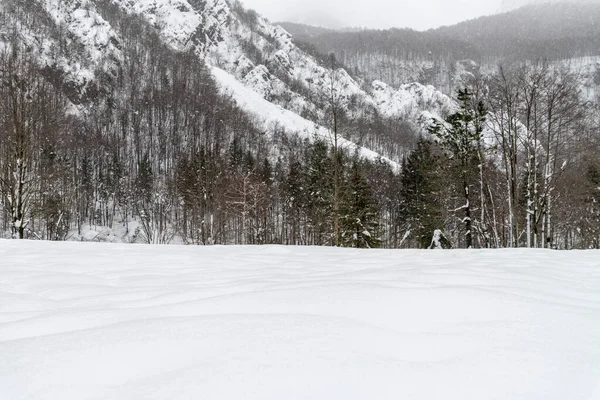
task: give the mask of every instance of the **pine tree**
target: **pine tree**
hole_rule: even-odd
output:
[[[590,163],[586,175],[586,189],[587,195],[585,201],[587,205],[587,209],[581,225],[581,229],[584,235],[584,240],[588,248],[600,248],[600,162]]]
[[[406,238],[411,237],[415,239],[414,245],[420,248],[429,248],[435,230],[442,230],[444,226],[444,220],[441,201],[441,191],[442,183],[440,175],[440,165],[438,157],[434,154],[431,143],[421,138],[417,143],[416,147],[404,161],[402,170],[400,195],[401,199],[399,212],[400,224],[404,229]]]
[[[341,208],[341,236],[342,244],[347,247],[364,248],[375,248],[380,246],[381,242],[379,235],[379,214],[370,188],[362,173],[361,165],[355,160],[352,165]]]
[[[319,245],[334,244],[333,235],[334,235],[333,222],[334,198],[334,178],[332,173],[333,167],[333,162],[329,156],[328,147],[326,143],[318,141],[310,146],[307,153],[307,167],[308,171],[307,176],[308,205],[312,231],[313,240],[312,244]]]
[[[306,178],[303,172],[301,163],[297,161],[293,161],[289,167],[289,171],[286,176],[283,183],[283,207],[287,230],[288,244],[306,244],[306,239],[304,229],[305,225],[305,217],[308,205],[308,198],[306,190]]]
[[[154,184],[154,178],[152,168],[152,163],[147,152],[142,159],[138,164],[138,172],[136,182],[136,197],[145,203],[150,203],[153,192]]]
[[[487,112],[482,102],[473,103],[473,94],[466,88],[458,91],[457,99],[460,107],[458,111],[448,116],[443,124],[436,120],[428,131],[440,139],[441,143],[450,153],[459,169],[459,174],[465,203],[460,209],[464,210],[465,238],[466,248],[472,248],[472,238],[471,195],[470,191],[472,170],[477,154]]]

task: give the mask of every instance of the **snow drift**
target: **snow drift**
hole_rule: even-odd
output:
[[[5,399],[320,399],[600,399],[600,252],[510,251],[365,251],[324,248],[276,247],[179,247],[0,241],[0,398]]]

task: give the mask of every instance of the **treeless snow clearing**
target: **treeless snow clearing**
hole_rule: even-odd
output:
[[[512,250],[488,251],[437,251],[359,250],[301,247],[196,247],[0,241],[0,400],[31,399],[76,400],[93,399],[326,399],[487,399],[600,399],[600,251],[574,252]]]

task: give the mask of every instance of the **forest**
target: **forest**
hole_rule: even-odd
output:
[[[573,4],[567,2],[533,4],[504,13],[481,17],[456,24],[418,32],[410,28],[374,29],[354,29],[332,30],[285,22],[281,24],[294,35],[295,42],[302,47],[311,46],[323,53],[333,53],[351,72],[368,80],[382,80],[394,86],[414,81],[435,86],[440,91],[449,94],[454,90],[462,68],[468,71],[472,68],[472,61],[487,73],[494,70],[499,63],[543,60],[568,62],[574,65],[587,57],[595,57],[599,55],[600,26],[596,23],[600,18],[600,6],[595,2]]]
[[[207,67],[193,52],[177,51],[160,42],[155,31],[139,18],[121,15],[120,36],[127,39],[120,68],[114,74],[98,73],[98,90],[87,94],[84,104],[76,104],[53,71],[41,68],[34,54],[14,40],[0,47],[0,226],[3,237],[49,240],[80,240],[85,230],[126,230],[125,240],[139,243],[324,245],[369,248],[468,248],[537,247],[568,249],[600,247],[600,101],[584,94],[578,73],[547,61],[513,62],[499,65],[493,73],[475,76],[454,94],[457,108],[442,120],[431,120],[425,128],[402,121],[387,121],[372,112],[354,121],[333,94],[322,103],[331,140],[307,140],[285,131],[265,132],[257,128],[252,117],[219,91]],[[357,129],[370,134],[366,141],[403,143],[395,153],[400,169],[382,160],[367,160],[337,143],[339,138],[357,136]],[[443,232],[444,242],[432,241],[435,231]],[[334,68],[329,79],[337,79]]]

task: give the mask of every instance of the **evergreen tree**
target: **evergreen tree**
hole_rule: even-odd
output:
[[[381,242],[379,235],[379,214],[372,193],[371,189],[363,175],[361,165],[355,160],[352,165],[341,209],[341,234],[342,244],[347,247],[364,248],[375,248],[380,246]]]
[[[228,167],[233,171],[237,171],[241,172],[247,170],[247,168],[245,168],[250,161],[247,154],[245,154],[239,139],[236,135],[231,142],[229,146],[228,153]]]
[[[333,162],[329,156],[328,145],[324,142],[318,141],[310,146],[307,153],[307,175],[308,205],[313,239],[312,244],[319,245],[333,244],[333,219],[334,187],[332,170]]]
[[[150,203],[153,192],[154,184],[154,178],[152,168],[152,164],[148,154],[146,153],[142,159],[138,164],[138,172],[136,182],[136,188],[137,190],[136,197],[142,201],[140,202]]]
[[[466,88],[458,91],[457,99],[460,107],[458,111],[448,116],[443,123],[436,120],[429,130],[431,134],[437,136],[443,145],[450,153],[459,170],[459,174],[465,203],[460,209],[464,210],[465,238],[466,248],[472,248],[471,188],[472,170],[476,163],[477,153],[487,112],[482,102],[474,104],[473,94]]]
[[[435,230],[442,230],[444,226],[441,195],[442,183],[440,172],[441,167],[438,157],[433,153],[432,143],[421,138],[414,149],[404,161],[402,170],[400,195],[401,199],[399,214],[400,224],[404,229],[405,238],[414,237],[413,245],[422,248],[429,248]]]
[[[587,195],[585,201],[587,205],[587,209],[581,225],[581,228],[587,239],[585,245],[589,248],[600,248],[600,162],[590,163],[586,175],[586,189]]]
[[[283,185],[283,206],[288,240],[288,244],[306,244],[305,231],[302,229],[305,224],[305,217],[308,205],[309,195],[307,197],[305,175],[303,172],[301,163],[297,161],[293,161],[289,166],[289,170],[285,178]]]

